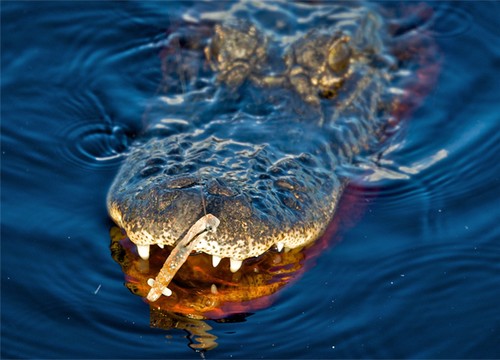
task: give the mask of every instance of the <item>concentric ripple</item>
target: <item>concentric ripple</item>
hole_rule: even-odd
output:
[[[126,154],[130,140],[127,135],[126,129],[119,125],[114,125],[96,122],[91,122],[87,123],[77,123],[70,127],[64,129],[60,136],[66,139],[61,150],[61,155],[68,161],[79,167],[90,170],[106,169],[116,167]]]

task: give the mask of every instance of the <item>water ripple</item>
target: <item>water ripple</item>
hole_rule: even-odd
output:
[[[362,181],[350,192],[365,203],[361,219],[343,235],[343,241],[326,249],[301,279],[282,290],[274,306],[259,311],[242,323],[209,323],[220,346],[206,357],[359,358],[493,358],[498,356],[499,319],[498,314],[500,259],[498,216],[499,155],[498,106],[498,2],[434,2],[429,20],[407,24],[411,29],[433,34],[445,56],[439,81],[395,142],[394,150],[346,171],[351,175],[378,174],[378,181]],[[193,355],[184,331],[149,329],[149,306],[123,286],[123,273],[110,257],[104,196],[112,179],[111,172],[126,154],[132,136],[145,127],[140,121],[162,78],[159,50],[168,36],[187,23],[206,21],[204,14],[220,21],[232,3],[177,2],[10,2],[2,3],[2,43],[2,261],[2,357],[104,357],[185,358]],[[282,24],[274,34],[289,44],[306,25],[296,20],[313,5],[282,1],[277,4],[246,2],[234,5],[233,13],[250,8],[256,22],[266,27]],[[161,125],[181,127],[192,111],[174,97],[164,100],[169,113]],[[315,22],[324,10],[320,8],[305,21]],[[443,149],[448,155],[433,162]],[[400,6],[390,2],[383,7]],[[214,117],[214,112],[201,115]]]
[[[435,357],[439,354],[454,354],[458,336],[465,345],[458,353],[473,356],[484,343],[493,342],[493,336],[474,337],[475,328],[482,329],[482,318],[495,318],[497,310],[491,307],[497,296],[496,283],[500,269],[499,263],[500,247],[496,244],[478,245],[464,241],[462,245],[427,243],[386,253],[386,257],[375,254],[372,259],[347,258],[341,254],[320,261],[317,268],[284,294],[277,307],[294,307],[298,312],[286,319],[280,317],[280,312],[271,310],[259,317],[258,321],[273,323],[273,330],[287,332],[288,338],[279,340],[264,333],[255,343],[257,353],[270,345],[271,339],[276,340],[276,348],[286,346],[290,354],[302,354],[306,357],[374,358],[403,357],[407,354],[417,357]],[[314,281],[318,288],[304,296],[303,291],[309,291],[308,281]],[[430,330],[434,323],[441,329],[441,333]],[[316,336],[308,336],[308,344],[304,342],[305,331]],[[403,337],[412,337],[413,341],[397,341]],[[285,330],[291,328],[298,330],[293,332]]]
[[[63,146],[60,150],[64,159],[81,168],[93,170],[104,169],[116,166],[126,155],[127,148],[130,141],[126,134],[126,129],[119,125],[115,125],[98,122],[79,122],[63,129],[59,136],[65,139]]]
[[[473,20],[470,14],[465,10],[455,6],[454,4],[443,2],[438,2],[432,5],[435,11],[428,25],[428,31],[430,31],[434,37],[456,37],[461,35],[468,31],[473,24]]]

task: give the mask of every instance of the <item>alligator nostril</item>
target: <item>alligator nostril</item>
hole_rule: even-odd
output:
[[[207,192],[212,195],[217,195],[224,196],[228,197],[235,196],[237,193],[228,186],[221,180],[217,179],[213,179],[208,182],[207,187]]]
[[[180,189],[190,187],[196,185],[198,182],[197,178],[192,176],[185,176],[181,177],[178,177],[170,180],[166,183],[166,187],[172,189]]]

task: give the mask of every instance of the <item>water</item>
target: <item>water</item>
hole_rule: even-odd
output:
[[[372,177],[349,189],[347,194],[366,205],[353,226],[345,228],[300,279],[283,289],[274,304],[247,317],[245,322],[207,322],[219,346],[205,355],[214,358],[329,358],[376,357],[477,358],[500,357],[500,252],[497,202],[500,179],[497,162],[500,139],[498,108],[500,53],[497,30],[499,6],[496,2],[435,2],[431,29],[443,54],[443,65],[437,84],[407,124],[399,146],[385,155],[383,167]],[[186,331],[149,328],[149,306],[123,286],[124,275],[109,254],[109,229],[113,226],[106,213],[105,196],[132,137],[143,128],[140,120],[162,77],[158,59],[159,45],[170,27],[190,3],[4,2],[2,6],[2,61],[1,152],[2,158],[1,271],[1,352],[3,358],[179,358],[200,357],[187,346],[194,341]]]

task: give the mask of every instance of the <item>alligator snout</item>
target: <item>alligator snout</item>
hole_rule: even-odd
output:
[[[194,250],[212,255],[214,267],[223,258],[227,257],[231,259],[231,270],[236,271],[245,258],[260,255],[254,248],[260,248],[260,254],[272,245],[262,241],[276,231],[269,220],[261,216],[249,197],[239,192],[235,184],[230,184],[220,179],[202,180],[189,175],[171,178],[163,176],[152,179],[133,194],[115,192],[108,200],[111,216],[127,233],[131,241],[137,245],[139,254],[144,258],[149,258],[149,245],[172,246],[181,238],[198,219],[208,213],[217,217],[221,222],[217,232],[198,242]],[[277,245],[281,249],[284,245]]]

